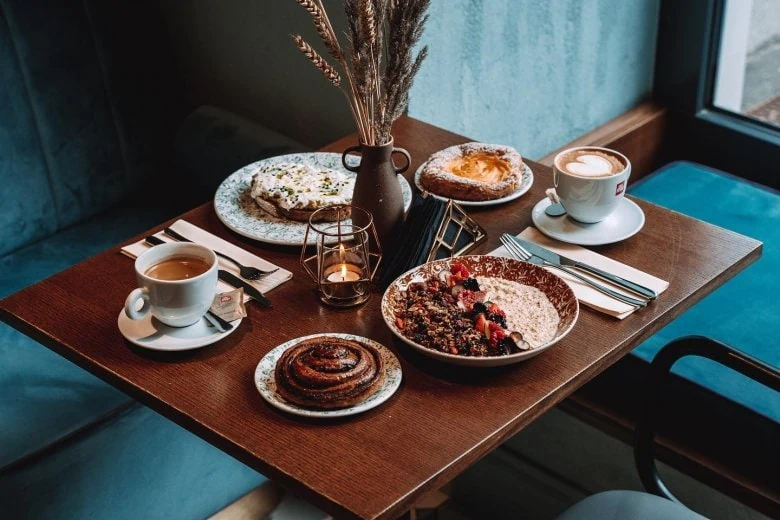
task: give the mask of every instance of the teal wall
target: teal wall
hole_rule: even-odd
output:
[[[536,159],[627,110],[649,94],[651,87],[659,0],[433,0],[424,40],[430,47],[430,55],[419,74],[410,97],[410,115],[479,140],[514,145],[523,155]],[[299,32],[321,49],[307,13],[292,0],[191,0],[187,2],[161,0],[180,70],[195,104],[213,104],[254,119],[315,148],[355,130],[345,100],[293,46],[288,34]],[[342,0],[325,0],[336,27],[344,27]]]
[[[430,49],[430,54],[415,83],[410,99],[409,115],[479,140],[513,145],[526,157],[538,158],[628,110],[651,93],[659,0],[432,0],[429,20],[424,38]]]

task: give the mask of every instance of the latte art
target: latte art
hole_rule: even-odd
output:
[[[618,157],[607,153],[601,150],[591,149],[578,149],[562,155],[558,159],[558,168],[562,171],[569,174],[584,177],[607,177],[621,173],[626,167]]]

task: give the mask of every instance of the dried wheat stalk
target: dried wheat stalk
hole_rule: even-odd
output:
[[[334,67],[331,65],[323,58],[299,35],[293,35],[292,38],[298,48],[325,76],[334,86],[339,87],[341,83],[341,77]]]
[[[344,6],[347,17],[347,39],[349,43],[349,55],[343,51],[321,0],[294,0],[311,15],[316,30],[326,48],[342,69],[347,81],[346,89],[336,70],[299,36],[292,37],[297,46],[328,79],[343,91],[350,105],[362,143],[370,145],[380,145],[389,142],[392,123],[403,113],[408,104],[408,97],[412,82],[427,54],[426,46],[414,57],[414,48],[419,41],[426,21],[430,0],[344,0]]]

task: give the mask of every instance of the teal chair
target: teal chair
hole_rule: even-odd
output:
[[[705,518],[682,505],[661,480],[655,465],[654,448],[654,426],[663,410],[659,400],[664,383],[669,379],[672,367],[678,360],[689,356],[709,359],[728,369],[741,373],[774,394],[780,393],[780,371],[759,360],[722,343],[700,336],[689,336],[673,341],[661,349],[652,361],[646,391],[644,410],[637,424],[634,449],[636,466],[641,480],[648,493],[620,490],[599,493],[582,500],[565,511],[557,520],[613,520],[623,519],[646,520],[695,520]],[[747,438],[751,432],[745,432]]]

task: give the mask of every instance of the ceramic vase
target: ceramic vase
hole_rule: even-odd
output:
[[[404,219],[404,205],[402,191],[397,176],[408,170],[411,159],[409,154],[405,149],[395,147],[392,137],[388,143],[377,146],[362,144],[347,148],[342,155],[342,163],[345,168],[358,174],[353,195],[352,204],[366,210],[372,214],[375,228],[383,251],[392,251],[397,242],[397,234]],[[360,163],[356,166],[349,165],[346,160],[347,155],[356,152],[360,154]],[[393,154],[401,154],[406,163],[399,167],[393,161]],[[361,226],[369,223],[361,221],[361,217],[357,214],[354,223]]]

